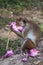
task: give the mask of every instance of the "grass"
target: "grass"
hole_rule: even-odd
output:
[[[22,11],[22,9],[26,7],[26,8],[31,9],[35,7],[41,8],[42,10],[43,6],[43,1],[41,0],[10,0],[12,1],[8,0],[0,0],[0,8],[13,8],[17,10],[18,11]],[[12,4],[12,5],[11,6],[11,4]]]
[[[21,46],[20,41],[20,39],[15,39],[17,40],[9,40],[9,44],[8,49],[12,49],[15,53],[16,48],[20,47]],[[5,54],[7,50],[6,49],[7,39],[3,38],[4,39],[0,39],[0,57]]]

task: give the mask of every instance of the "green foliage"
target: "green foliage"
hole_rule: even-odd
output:
[[[20,47],[21,45],[20,39],[15,39],[17,40],[10,40],[9,43],[9,48],[11,48],[15,53],[16,48]]]
[[[24,7],[20,5],[21,6],[17,5],[16,8],[15,12],[18,14],[18,13],[22,12]]]
[[[19,6],[22,7],[20,6],[32,8],[35,7],[43,7],[43,1],[41,0],[0,0],[0,7],[4,7],[4,8],[9,7],[16,8],[14,7]]]
[[[0,57],[4,55],[6,53],[6,49],[1,45],[0,46]]]
[[[7,0],[6,0],[0,0],[0,7],[5,7],[6,9],[8,2]]]
[[[16,39],[18,40],[9,40],[9,41],[8,49],[12,49],[15,53],[16,48],[20,47],[21,46],[20,41],[20,39]],[[6,53],[6,49],[7,39],[3,39],[5,38],[1,39],[0,40],[0,57]]]
[[[6,53],[6,48],[5,50],[6,43],[5,45],[6,41],[5,39],[5,43],[3,39],[0,39],[0,57]]]

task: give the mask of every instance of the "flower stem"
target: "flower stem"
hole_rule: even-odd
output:
[[[8,49],[10,37],[10,32],[12,31],[9,31],[7,43],[6,47],[6,51]]]

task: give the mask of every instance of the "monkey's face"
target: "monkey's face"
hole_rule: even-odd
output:
[[[24,27],[25,26],[29,26],[31,24],[29,24],[27,19],[21,19],[17,21],[17,24],[20,23],[18,24]]]
[[[14,31],[14,30],[17,31],[22,32],[25,26],[28,26],[29,28],[29,24],[27,20],[25,19],[19,19],[21,20],[17,20],[17,22],[12,22],[10,25],[11,30]]]

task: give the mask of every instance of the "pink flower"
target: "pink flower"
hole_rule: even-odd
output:
[[[12,22],[11,21],[10,26],[15,25],[16,25],[16,22]]]
[[[16,26],[16,22],[12,22],[10,25],[10,28],[13,30],[18,31],[22,31],[23,29],[23,27],[21,26]]]
[[[29,56],[34,57],[38,55],[39,51],[36,49],[31,49],[29,55]]]
[[[16,24],[16,22],[12,22],[10,25],[11,29],[17,31],[18,31]]]
[[[27,58],[23,58],[22,61],[25,62],[27,61]]]
[[[8,50],[6,54],[9,55],[13,55],[14,54],[12,50]]]
[[[11,50],[8,50],[4,56],[2,57],[6,58],[11,56],[15,53]]]
[[[23,29],[22,25],[21,27],[20,25],[18,28],[19,31],[22,31]]]

